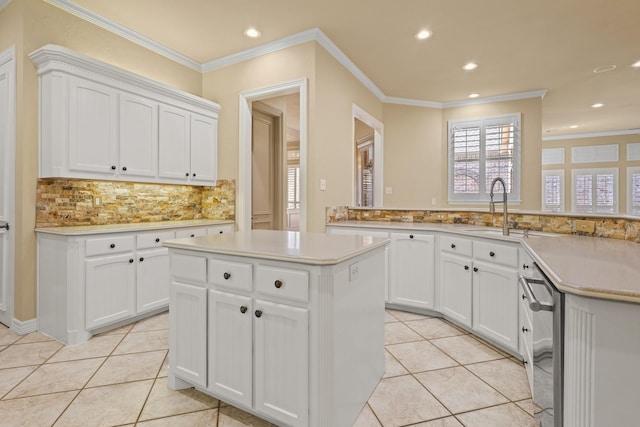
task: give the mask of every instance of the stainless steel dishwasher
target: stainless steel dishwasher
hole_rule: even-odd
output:
[[[535,262],[536,278],[528,278],[520,275],[519,282],[528,301],[532,321],[533,345],[532,351],[533,375],[533,401],[537,406],[534,415],[540,422],[540,427],[563,427],[563,413],[564,315],[564,294],[558,291],[554,285]]]

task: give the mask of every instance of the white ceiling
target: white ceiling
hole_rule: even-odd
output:
[[[483,98],[510,96],[535,91],[543,91],[543,136],[551,136],[636,130],[640,134],[640,69],[631,67],[640,57],[640,0],[240,0],[48,0],[63,7],[80,6],[96,14],[93,19],[116,23],[125,31],[139,34],[171,50],[197,65],[214,66],[230,56],[317,27],[374,85],[383,100],[407,100],[454,105],[459,101],[468,102],[470,93],[477,92]],[[242,32],[253,25],[263,33],[260,39],[248,39]],[[431,39],[417,41],[413,35],[424,27],[433,32]],[[480,65],[474,72],[462,71],[462,64],[473,60]],[[605,65],[617,65],[614,71],[597,74],[592,70]],[[601,110],[590,108],[596,101],[606,104]]]

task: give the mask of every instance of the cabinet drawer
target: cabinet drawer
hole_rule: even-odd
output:
[[[308,271],[293,270],[267,266],[258,266],[256,270],[256,287],[259,292],[263,294],[285,299],[303,302],[308,302],[309,284]]]
[[[172,274],[174,280],[183,281],[189,283],[206,284],[206,258],[202,257],[178,254],[171,254],[170,267]]]
[[[518,261],[518,248],[504,245],[497,244],[492,242],[487,242],[475,241],[473,245],[473,251],[476,259],[483,260],[512,267],[517,267]]]
[[[207,235],[207,229],[205,228],[186,228],[188,229],[184,229],[176,230],[176,238],[184,238],[202,236]]]
[[[472,255],[472,241],[464,238],[447,235],[440,235],[440,250],[443,251],[453,253],[464,256],[471,257]]]
[[[158,232],[139,234],[137,237],[137,249],[141,249],[158,247],[162,246],[162,242],[166,240],[173,239],[175,236],[175,232],[171,231],[166,231],[162,232]]]
[[[232,224],[224,224],[226,225],[222,225],[208,228],[208,234],[219,234],[230,233],[234,232],[234,225]]]
[[[132,251],[134,248],[134,236],[113,236],[109,237],[86,239],[85,255],[90,256],[112,254]]]
[[[209,259],[209,273],[208,282],[223,287],[238,290],[252,291],[252,264],[223,261],[213,259]]]

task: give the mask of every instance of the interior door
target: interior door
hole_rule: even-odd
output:
[[[275,118],[255,110],[252,113],[252,229],[274,229],[275,189],[275,164],[274,160],[275,130]]]
[[[15,62],[13,49],[4,53],[0,53],[0,202],[0,322],[10,327],[13,311],[13,276],[14,232],[13,223],[14,201],[15,128],[15,105],[16,95]]]

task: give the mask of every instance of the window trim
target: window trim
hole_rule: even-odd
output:
[[[572,196],[571,205],[571,209],[573,213],[583,213],[600,214],[604,213],[609,214],[618,214],[620,209],[619,186],[619,169],[615,167],[613,168],[581,168],[571,169],[572,178],[571,187]],[[614,201],[613,212],[602,212],[596,210],[597,206],[592,204],[592,212],[584,212],[578,211],[576,204],[576,198],[577,194],[576,187],[576,178],[578,174],[582,175],[613,174],[613,184],[614,186],[613,191]],[[595,201],[597,197],[593,196],[592,200]]]
[[[555,170],[543,170],[541,176],[541,210],[544,212],[565,212],[565,174],[563,169],[557,169]],[[560,179],[560,197],[559,210],[547,209],[545,201],[546,197],[546,193],[545,178],[548,176],[558,176]]]
[[[448,121],[447,143],[447,180],[448,204],[473,204],[486,203],[490,202],[489,189],[485,187],[486,175],[486,156],[485,129],[486,125],[494,125],[511,121],[515,123],[515,131],[516,137],[514,141],[513,166],[513,174],[512,191],[508,195],[509,204],[517,205],[521,203],[521,186],[522,166],[521,162],[522,140],[522,113],[516,113],[459,120],[452,120]],[[457,128],[461,128],[478,126],[479,123],[481,127],[481,135],[479,159],[481,163],[480,190],[479,194],[454,194],[454,154],[452,140],[453,134],[451,132]]]

